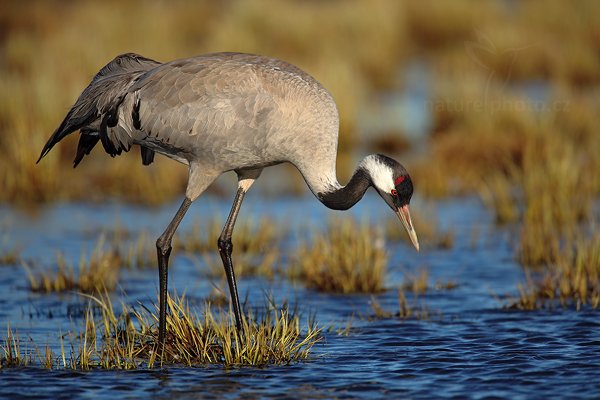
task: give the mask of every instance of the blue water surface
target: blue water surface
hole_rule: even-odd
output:
[[[261,307],[268,292],[280,303],[287,300],[298,305],[301,315],[314,315],[319,325],[328,328],[321,343],[315,345],[310,361],[281,366],[230,368],[215,366],[127,371],[93,371],[48,370],[38,367],[0,369],[0,397],[7,398],[322,398],[570,398],[600,398],[600,320],[596,311],[584,308],[580,311],[560,308],[530,312],[505,310],[506,296],[517,296],[517,285],[524,280],[524,272],[514,260],[516,231],[514,227],[495,228],[492,216],[476,198],[463,198],[429,204],[415,198],[413,206],[436,223],[438,231],[452,231],[453,246],[445,250],[423,240],[421,252],[417,253],[407,242],[386,242],[390,258],[386,283],[389,290],[374,297],[385,310],[398,311],[398,287],[410,276],[428,270],[430,290],[418,296],[407,293],[408,303],[428,314],[425,319],[374,318],[371,295],[344,296],[318,293],[283,279],[239,278],[240,297],[247,299],[248,307]],[[101,205],[79,204],[57,204],[31,213],[0,205],[0,224],[4,246],[18,245],[29,264],[52,266],[59,251],[75,264],[83,252],[89,256],[101,233],[120,226],[131,232],[147,231],[149,244],[160,234],[178,207],[179,201],[157,208],[146,208],[115,202]],[[40,346],[48,344],[59,353],[59,335],[81,325],[77,311],[86,303],[77,294],[36,294],[28,291],[26,270],[22,265],[0,266],[0,328],[16,330],[25,345],[30,339]],[[283,240],[282,251],[291,254],[305,233],[323,229],[331,217],[351,217],[382,226],[396,216],[371,192],[351,211],[343,213],[327,210],[313,198],[266,198],[251,191],[239,217],[257,219],[267,215],[290,232]],[[169,288],[201,302],[218,282],[207,278],[201,264],[179,253],[173,254]],[[131,304],[150,303],[157,297],[157,273],[155,269],[125,271],[113,299]],[[193,205],[180,228],[182,232],[217,215],[223,220],[229,211],[231,198],[204,196]],[[457,287],[451,290],[434,288],[436,283],[456,282]],[[349,324],[353,328],[344,336],[335,332]]]

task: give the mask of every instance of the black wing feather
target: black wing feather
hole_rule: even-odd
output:
[[[106,135],[106,126],[113,126],[117,123],[118,108],[123,100],[127,89],[135,77],[160,65],[162,63],[131,53],[126,53],[118,56],[100,70],[81,94],[60,125],[46,143],[41,152],[38,162],[52,149],[55,144],[74,131],[82,129],[89,131],[97,131],[107,152],[113,156],[120,153],[110,141],[107,136],[103,136],[102,127]],[[85,138],[84,143],[91,143],[91,139]],[[77,160],[80,156],[78,146]],[[92,146],[83,148],[91,150]]]
[[[101,138],[96,134],[90,134],[82,133],[79,140],[78,145],[76,156],[73,163],[73,168],[77,167],[85,155],[89,155],[94,146],[95,146]]]

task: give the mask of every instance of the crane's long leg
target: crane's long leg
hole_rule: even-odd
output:
[[[232,259],[232,253],[233,245],[231,239],[234,227],[245,193],[245,189],[239,186],[231,210],[221,234],[218,240],[218,247],[221,258],[222,259],[230,290],[231,300],[236,321],[236,327],[239,333],[242,331],[242,317],[233,266]]]
[[[192,202],[189,198],[186,197],[175,215],[161,236],[156,240],[157,253],[159,272],[159,284],[160,288],[159,293],[159,344],[164,345],[166,333],[166,311],[167,291],[168,269],[168,260],[172,249],[171,244],[173,236],[180,223]]]

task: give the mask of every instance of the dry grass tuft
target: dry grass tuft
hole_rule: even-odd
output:
[[[509,299],[507,307],[522,310],[536,310],[542,308],[551,308],[558,304],[564,307],[574,306],[578,310],[587,305],[595,309],[600,308],[600,233],[596,232],[590,237],[583,237],[575,241],[573,248],[568,251],[563,251],[559,253],[555,262],[547,268],[537,273],[529,273],[525,283],[519,285],[519,297],[515,299]]]
[[[104,240],[100,239],[89,260],[82,256],[79,265],[78,273],[75,272],[75,268],[67,262],[63,256],[59,254],[57,257],[57,269],[54,271],[47,271],[38,273],[34,273],[31,268],[24,264],[28,274],[30,287],[31,291],[48,293],[52,292],[77,291],[85,293],[99,293],[106,290],[111,291],[116,287],[122,262],[121,258],[116,251],[112,250],[108,251],[104,249]]]
[[[7,335],[5,339],[1,340],[0,349],[0,369],[13,368],[21,368],[35,365],[39,365],[43,368],[50,369],[54,368],[56,359],[53,352],[48,345],[41,349],[35,346],[29,347],[23,347],[23,344],[17,332],[13,332],[8,323],[7,328]],[[28,342],[29,345],[33,344]]]
[[[315,234],[310,247],[305,245],[300,246],[296,257],[295,264],[290,267],[290,274],[294,277],[298,277],[305,282],[307,286],[318,291],[340,293],[376,293],[385,290],[384,283],[387,261],[383,239],[380,233],[367,225],[360,225],[351,219],[331,221],[326,234]]]
[[[595,194],[584,173],[586,161],[585,155],[577,152],[571,144],[543,138],[533,142],[527,147],[522,179],[525,206],[520,246],[520,258],[524,265],[539,265],[553,263],[561,251],[561,243],[571,243],[578,228],[578,224],[590,216],[592,203]]]
[[[239,336],[230,313],[214,313],[209,304],[205,304],[201,317],[192,312],[185,297],[168,298],[167,338],[164,349],[157,345],[157,333],[158,308],[153,311],[143,307],[139,311],[123,305],[121,313],[117,314],[108,296],[90,297],[94,303],[87,310],[82,331],[76,334],[61,335],[61,353],[57,358],[49,349],[23,352],[18,341],[9,329],[6,345],[1,347],[0,365],[4,367],[17,367],[34,364],[36,354],[40,365],[49,369],[59,367],[75,370],[104,369],[129,369],[162,367],[168,365],[198,366],[216,363],[225,367],[248,365],[255,366],[289,364],[307,359],[313,346],[321,340],[321,330],[310,323],[304,334],[301,329],[299,316],[289,311],[287,307],[279,308],[270,306],[261,318],[249,317],[243,321],[246,334]]]
[[[7,335],[0,346],[0,369],[24,367],[32,363],[34,359],[33,353],[29,350],[21,350],[21,342],[19,339],[18,334],[12,332],[9,325],[7,328]]]
[[[240,338],[229,313],[214,315],[207,304],[203,313],[203,320],[192,314],[184,298],[168,300],[170,313],[167,322],[168,337],[162,363],[183,363],[187,365],[213,363],[222,364],[226,366],[237,365],[250,365],[283,364],[306,359],[312,346],[320,340],[320,329],[309,325],[307,333],[302,335],[299,317],[288,311],[287,306],[283,309],[269,308],[260,320],[252,316],[243,319],[244,333]],[[157,310],[154,311],[146,320],[155,321]],[[139,319],[144,318],[140,314]]]

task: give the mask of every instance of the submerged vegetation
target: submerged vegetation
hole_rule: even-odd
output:
[[[399,287],[398,292],[398,307],[397,311],[390,311],[383,308],[374,296],[371,299],[371,308],[373,312],[372,318],[379,319],[384,319],[397,318],[402,320],[409,319],[426,320],[430,318],[430,313],[424,304],[419,303],[419,299],[416,294],[413,301],[413,304],[409,304],[407,300],[406,295],[403,289]]]

